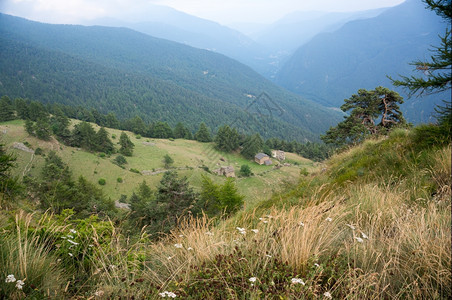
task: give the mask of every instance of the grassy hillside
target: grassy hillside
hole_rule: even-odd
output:
[[[45,155],[52,149],[68,164],[75,177],[83,176],[92,182],[97,183],[100,178],[104,178],[106,182],[102,189],[107,197],[116,200],[123,194],[129,197],[144,179],[152,187],[156,187],[162,178],[164,171],[163,157],[167,154],[173,158],[174,162],[173,167],[182,176],[186,176],[194,187],[199,188],[201,184],[201,174],[209,176],[216,182],[224,182],[224,178],[207,172],[202,167],[207,166],[211,172],[220,166],[230,165],[234,167],[237,175],[242,164],[248,164],[255,176],[237,179],[237,184],[240,193],[246,195],[246,205],[252,205],[268,197],[273,191],[281,189],[286,182],[295,183],[300,175],[300,168],[305,168],[311,171],[317,167],[314,163],[295,154],[287,153],[287,159],[291,166],[287,166],[275,171],[272,166],[261,166],[238,155],[219,152],[213,148],[213,144],[180,139],[173,140],[138,138],[129,132],[129,137],[135,145],[133,157],[126,157],[128,163],[123,169],[112,162],[116,155],[101,157],[97,154],[66,146],[53,139],[47,142],[38,139],[27,134],[24,129],[24,122],[18,120],[0,124],[0,131],[7,131],[2,136],[2,141],[18,158],[18,166],[13,173],[21,177],[28,174],[39,177],[45,157],[12,148],[15,142],[28,143],[32,149],[42,148]],[[110,135],[116,135],[115,143],[119,142],[120,130],[107,129]],[[139,170],[139,174],[129,171],[132,169]],[[117,182],[119,178],[123,179],[121,183]],[[97,131],[99,126],[94,125]]]
[[[132,298],[159,299],[164,296],[188,299],[217,299],[221,297],[232,299],[448,299],[452,293],[451,254],[451,149],[449,140],[432,142],[432,126],[408,130],[396,130],[388,136],[369,141],[333,157],[317,173],[302,177],[297,184],[289,186],[227,220],[189,219],[165,239],[158,242],[150,242],[146,233],[132,239],[116,224],[95,219],[75,220],[69,216],[29,215],[17,211],[15,220],[0,219],[6,233],[0,246],[0,264],[7,269],[1,273],[0,285],[14,300],[39,293],[56,298]],[[17,279],[27,278],[23,291],[2,279],[13,273]],[[170,151],[170,141],[159,145],[165,151]],[[39,276],[46,269],[46,278]],[[53,249],[47,245],[59,245]],[[31,283],[36,289],[29,289]]]

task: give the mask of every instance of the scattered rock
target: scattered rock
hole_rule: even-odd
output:
[[[148,146],[154,146],[157,144],[150,142],[142,142],[143,145]]]
[[[25,145],[22,143],[15,142],[12,147],[16,149],[30,153],[34,153],[34,150],[33,150],[29,148]]]
[[[124,203],[122,203],[117,200],[115,201],[115,205],[117,208],[129,210],[131,209],[130,206],[130,204]]]

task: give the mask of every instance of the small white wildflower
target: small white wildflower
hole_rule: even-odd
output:
[[[169,256],[168,255],[167,260],[170,260],[174,257],[170,256]]]
[[[249,281],[253,283],[256,282],[257,278],[256,277],[252,277],[248,279],[250,280]]]
[[[251,229],[251,231],[257,234],[259,231],[258,229]]]
[[[100,290],[98,291],[97,291],[93,294],[98,297],[102,297],[104,295],[104,291]]]
[[[108,266],[112,269],[116,268],[116,266],[111,264]]]
[[[160,296],[164,298],[167,297],[172,298],[176,298],[177,296],[176,294],[172,292],[165,291],[161,293],[159,293]]]
[[[350,224],[346,224],[346,227],[347,225],[350,229],[355,230],[355,227],[354,226]]]
[[[268,258],[272,258],[272,256],[268,254],[264,255]]]
[[[321,266],[317,263],[314,263],[315,268],[316,267],[320,267]]]
[[[21,290],[22,289],[24,284],[26,284],[21,280],[17,280],[16,284],[16,288]]]
[[[188,247],[187,249],[188,251],[192,251],[194,249],[192,247]]]
[[[68,242],[74,245],[78,245],[79,244],[69,239],[67,239]]]
[[[368,239],[368,237],[365,233],[361,232],[361,235],[363,239]]]
[[[69,256],[73,257],[73,254],[72,253],[68,253]]]
[[[266,216],[270,219],[275,218],[273,216],[269,215]]]
[[[293,284],[300,284],[304,286],[305,284],[305,283],[302,279],[298,278],[292,278],[291,281]]]
[[[16,280],[15,276],[12,274],[11,274],[7,276],[5,282],[5,283],[9,283],[17,281]]]
[[[67,235],[67,238],[73,239],[74,237],[71,235]]]
[[[355,239],[358,241],[356,242],[363,243],[363,239],[359,237],[355,237]]]
[[[306,225],[304,223],[300,221],[298,224],[299,226],[303,227]]]
[[[208,231],[209,232],[204,233],[209,236],[213,236],[214,234],[212,232]]]
[[[331,296],[330,292],[326,292],[323,294],[326,298],[331,299],[332,299],[332,294]]]
[[[184,235],[182,234],[180,234],[179,237],[184,237]]]
[[[182,244],[177,243],[173,245],[175,246],[174,247],[178,248],[179,249],[183,248]]]
[[[329,222],[333,221],[331,220],[333,219],[329,217],[328,216],[325,220]]]
[[[68,238],[64,236],[60,237],[63,239],[67,239]]]
[[[265,224],[267,224],[269,222],[266,220],[261,221]]]
[[[93,247],[93,245],[91,244],[87,245],[90,247]]]
[[[246,233],[246,232],[245,228],[237,227],[236,228],[239,232],[240,234],[245,235]]]
[[[76,230],[72,229],[70,229],[70,232],[74,234],[76,234]]]

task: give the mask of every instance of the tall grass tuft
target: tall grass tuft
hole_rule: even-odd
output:
[[[48,239],[43,239],[35,233],[30,233],[30,224],[32,219],[32,215],[21,212],[15,218],[16,227],[12,231],[4,233],[0,239],[0,298],[13,299],[22,299],[26,297],[33,298],[44,298],[60,299],[64,297],[65,293],[65,288],[68,283],[68,275],[56,257],[51,252]],[[16,280],[22,280],[25,284],[20,288],[16,287],[17,282],[5,282],[6,275],[13,275]]]

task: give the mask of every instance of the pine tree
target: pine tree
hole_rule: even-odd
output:
[[[0,122],[9,121],[15,119],[14,108],[10,99],[8,96],[2,96],[0,99]]]
[[[220,197],[221,208],[227,216],[229,216],[239,210],[243,206],[244,200],[243,202],[244,196],[239,194],[234,182],[234,179],[228,177],[226,181],[221,188],[219,193]]]
[[[49,122],[47,118],[42,118],[38,119],[34,127],[36,137],[43,140],[49,140],[51,136],[51,128]]]
[[[211,142],[212,140],[208,128],[204,122],[202,122],[199,127],[199,129],[195,135],[195,139],[198,141],[203,142]]]
[[[198,196],[189,185],[186,178],[179,179],[177,173],[173,171],[167,171],[160,182],[155,198],[155,201],[150,201],[148,216],[151,224],[149,228],[154,232],[168,233],[173,228],[178,225],[181,217],[191,215]]]
[[[255,134],[250,136],[246,138],[241,151],[242,156],[243,156],[248,159],[253,159],[256,154],[263,151],[264,149],[264,142],[258,133]]]
[[[443,36],[440,36],[441,40],[440,46],[434,47],[433,52],[435,53],[431,56],[430,61],[423,61],[419,60],[411,63],[417,70],[423,73],[426,77],[419,77],[413,76],[409,77],[405,76],[401,76],[402,80],[395,80],[390,78],[395,86],[399,86],[403,87],[408,91],[410,96],[428,94],[432,94],[450,90],[452,82],[452,75],[451,71],[452,67],[452,33],[449,26]],[[450,25],[452,21],[452,2],[449,0],[423,0],[427,4],[427,8],[436,12],[436,14],[440,16]]]
[[[357,94],[353,94],[349,99],[344,99],[345,103],[340,108],[345,112],[349,112],[349,115],[335,127],[330,128],[321,138],[325,143],[340,146],[348,144],[353,144],[361,142],[369,136],[378,134],[385,133],[393,127],[399,125],[404,125],[406,122],[398,105],[403,103],[403,99],[399,94],[384,87],[378,87],[374,90],[368,91],[364,89],[360,89]],[[375,122],[379,119],[379,123]]]
[[[133,152],[134,145],[126,133],[122,132],[120,136],[119,144],[121,145],[119,152],[124,155],[127,156],[132,156]]]
[[[109,154],[113,153],[114,151],[114,147],[113,143],[109,137],[108,133],[105,129],[104,127],[101,127],[96,134],[96,150],[102,152]]]
[[[228,152],[230,152],[236,150],[239,146],[239,135],[236,129],[232,129],[227,125],[220,127],[217,134],[215,138],[216,148],[223,151]]]

